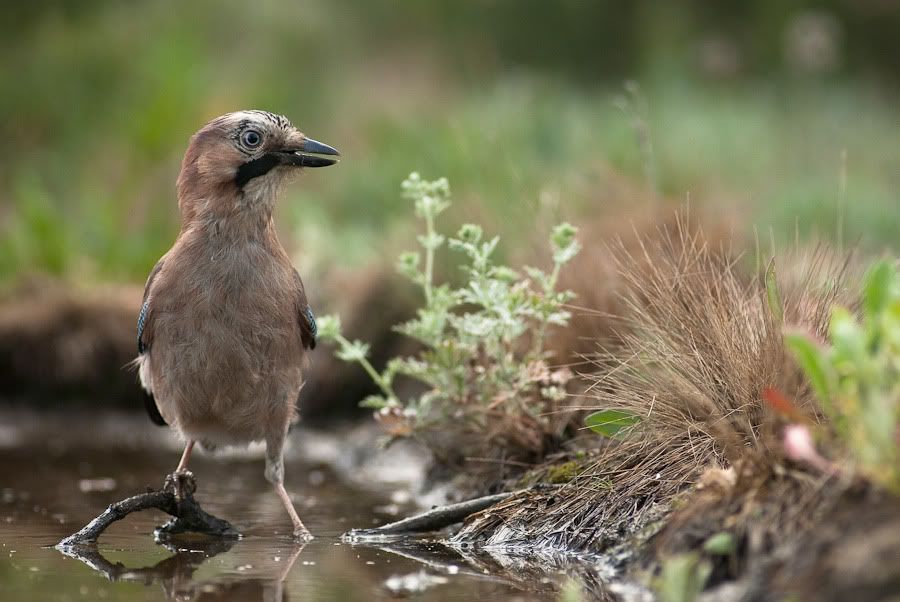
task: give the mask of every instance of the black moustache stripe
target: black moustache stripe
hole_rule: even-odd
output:
[[[272,153],[268,153],[260,157],[249,161],[242,164],[238,169],[235,176],[235,182],[238,187],[242,188],[251,180],[255,178],[266,174],[281,163],[279,157]]]

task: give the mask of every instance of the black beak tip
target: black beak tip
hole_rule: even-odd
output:
[[[330,158],[312,155],[309,155],[298,153],[299,161],[299,166],[306,167],[324,167],[336,164],[339,160]]]
[[[339,150],[310,138],[306,138],[297,151],[296,155],[299,159],[296,164],[305,167],[323,167],[333,165],[339,161],[329,157],[340,156]]]

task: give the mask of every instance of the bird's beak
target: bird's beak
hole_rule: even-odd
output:
[[[284,149],[278,153],[282,163],[299,167],[320,167],[329,166],[335,164],[338,160],[326,156],[339,156],[340,154],[335,148],[310,138],[303,138],[301,142],[296,146]]]

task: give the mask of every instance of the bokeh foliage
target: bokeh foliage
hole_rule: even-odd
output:
[[[644,178],[648,157],[637,136],[649,135],[658,187],[663,196],[738,212],[750,233],[755,223],[786,239],[812,232],[875,246],[894,244],[899,224],[900,123],[896,120],[897,12],[874,3],[706,3],[527,2],[407,3],[328,0],[192,3],[43,0],[6,7],[0,58],[0,129],[7,143],[0,148],[0,284],[33,269],[77,278],[141,280],[178,231],[173,183],[188,136],[212,115],[253,106],[287,114],[309,133],[342,149],[345,159],[338,168],[308,174],[281,206],[284,232],[312,265],[364,263],[383,253],[383,244],[411,226],[394,190],[410,169],[449,176],[456,190],[455,220],[473,219],[500,231],[508,245],[542,224],[598,213],[615,216],[624,201],[609,192],[611,177]],[[626,78],[641,82],[636,98],[622,93]],[[645,123],[644,131],[634,129],[636,115]]]

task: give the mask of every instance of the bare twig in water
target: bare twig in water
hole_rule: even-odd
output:
[[[370,538],[417,533],[433,532],[462,521],[469,516],[493,505],[504,501],[527,490],[520,490],[485,496],[462,502],[433,508],[428,511],[394,522],[370,529],[354,529],[344,534],[343,539],[354,541],[363,541]]]
[[[197,487],[192,472],[168,474],[162,491],[151,491],[128,498],[112,504],[105,511],[76,533],[62,540],[56,547],[63,548],[74,545],[95,543],[100,535],[113,523],[134,512],[153,508],[161,510],[175,517],[155,530],[156,536],[180,533],[190,531],[221,537],[236,538],[240,535],[227,521],[218,518],[204,511],[192,496]]]

